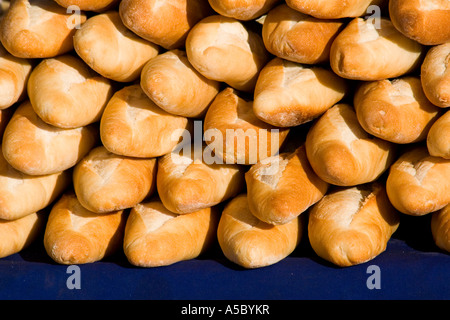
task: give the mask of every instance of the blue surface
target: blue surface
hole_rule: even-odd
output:
[[[418,219],[407,228],[407,234],[400,229],[389,242],[387,250],[376,258],[364,264],[345,268],[338,268],[317,257],[305,241],[288,257],[274,265],[252,270],[243,269],[227,260],[217,246],[203,256],[193,260],[177,263],[171,266],[155,268],[138,268],[129,264],[122,252],[97,263],[79,265],[81,289],[68,289],[66,282],[72,273],[67,273],[68,266],[56,264],[47,256],[41,242],[37,242],[20,253],[0,259],[0,299],[51,299],[110,300],[114,299],[129,300],[156,299],[195,300],[199,299],[238,300],[272,299],[281,300],[336,299],[391,300],[395,299],[450,300],[450,256],[434,246],[427,230],[428,220]],[[381,288],[369,290],[366,284],[367,278],[372,274],[367,272],[370,265],[379,266]]]

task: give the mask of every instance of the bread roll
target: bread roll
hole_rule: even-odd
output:
[[[435,243],[440,249],[450,252],[450,204],[440,210],[432,214],[431,219],[431,226],[432,236]]]
[[[426,97],[423,91],[420,78],[419,77],[405,76],[392,80],[388,79],[370,82],[365,82],[360,85],[354,96],[354,105],[359,124],[370,134],[393,143],[402,144],[412,143],[425,140],[431,126],[441,114],[440,109],[432,104]]]
[[[174,49],[149,60],[142,70],[140,84],[142,89],[154,103],[164,110],[172,114],[193,118],[202,118],[205,114],[208,107],[219,91],[220,82],[208,79],[202,75],[190,64],[185,51]]]
[[[401,155],[391,167],[387,178],[386,185],[387,193],[391,202],[397,210],[405,214],[416,216],[424,215],[441,209],[445,206],[450,203],[450,160],[439,157],[430,156],[425,146],[418,146]]]
[[[47,216],[43,211],[38,213],[32,213],[20,218],[13,220],[0,220],[0,258],[3,258],[19,252],[33,243],[44,230]]]
[[[334,72],[344,78],[369,81],[386,79],[387,78],[396,78],[413,71],[421,62],[422,53],[424,52],[424,47],[415,41],[408,38],[395,29],[391,22],[387,19],[382,17],[379,21],[380,28],[376,28],[374,24],[369,20],[358,18],[353,19],[335,39],[332,44],[330,51],[330,64]]]
[[[331,45],[334,39],[344,26],[344,21],[340,20],[318,19],[295,10],[285,4],[281,4],[269,11],[264,21],[262,31],[262,36],[265,46],[268,51],[276,56],[290,61],[307,64],[315,64],[328,62]]]
[[[358,122],[354,109],[349,104],[337,104],[325,112],[312,126],[307,135],[305,145],[308,159],[313,169],[321,179],[331,184],[342,186],[351,186],[371,182],[375,180],[388,169],[394,160],[395,144],[389,142],[372,136],[365,132]]]
[[[222,213],[219,223],[217,231],[218,242],[225,257],[234,263],[245,268],[258,268],[275,264],[285,258],[292,253],[299,243],[303,234],[304,220],[299,217],[295,218],[289,222],[278,226],[268,224],[255,217],[250,211],[248,205],[248,196],[245,194],[240,194],[228,202]]]
[[[339,77],[332,71],[320,66],[307,66],[281,59],[277,57],[272,60],[261,70],[255,87],[254,96],[253,110],[256,116],[261,120],[275,126],[282,127],[293,127],[310,121],[318,117],[331,107],[340,101],[348,91],[348,86],[345,79]]]
[[[157,186],[159,197],[166,208],[173,212],[180,214],[190,213],[205,208],[214,206],[238,194],[243,188],[245,184],[243,167],[235,164],[219,164],[203,159],[204,148],[199,148],[199,154],[192,150],[187,150],[187,152],[174,152],[163,156],[158,160],[157,179]]]
[[[195,212],[183,215],[178,215],[169,211],[163,205],[158,199],[153,199],[146,202],[139,204],[132,208],[126,224],[123,246],[124,252],[129,262],[133,265],[141,267],[150,267],[167,266],[182,261],[196,258],[210,248],[216,238],[216,234],[218,219],[218,213],[215,207],[202,209]]]
[[[42,121],[34,111],[28,99],[20,105],[16,110],[4,131],[2,149],[3,154],[8,163],[16,169],[28,175],[43,175],[55,173],[71,168],[87,154],[92,147],[98,142],[98,130],[97,125],[93,124],[88,126],[70,129],[62,129],[49,125]]]
[[[445,43],[450,41],[450,2],[447,0],[434,0],[430,1],[416,0],[389,0],[389,15],[395,27],[406,36],[424,45],[433,45]]]
[[[86,126],[92,123],[99,121],[102,113],[106,105],[113,93],[112,83],[107,79],[94,72],[80,59],[74,56],[68,55],[62,55],[57,57],[42,60],[33,70],[31,74],[27,85],[28,91],[28,96],[33,109],[40,118],[40,119],[49,124],[61,128],[73,128]]]
[[[73,49],[73,36],[77,27],[86,20],[86,15],[82,12],[67,12],[66,8],[59,6],[55,1],[41,0],[16,0],[11,2],[9,9],[2,18],[0,24],[0,40],[5,48],[14,56],[22,58],[47,58],[52,57],[66,53]]]
[[[39,211],[46,207],[62,194],[63,191],[69,186],[72,181],[69,171],[65,171],[48,175],[40,176],[30,176],[16,170],[8,164],[0,151],[0,219],[5,220],[16,220]]]
[[[308,235],[311,246],[318,256],[340,267],[346,267],[364,263],[371,260],[385,251],[388,242],[392,235],[397,229],[400,223],[400,215],[392,206],[387,198],[384,186],[378,183],[352,187],[340,188],[327,194],[316,204],[310,210],[308,226]]]
[[[255,19],[259,17],[268,12],[271,8],[277,4],[281,0],[209,0],[209,3],[214,10],[221,15],[224,16],[246,21]]]
[[[26,84],[32,69],[32,63],[30,59],[16,58],[4,49],[0,43],[0,110],[8,108],[26,96]]]
[[[132,158],[116,155],[106,150],[102,145],[91,150],[75,167],[73,173],[73,180],[74,190],[80,203],[88,210],[97,213],[102,213],[115,211],[130,208],[142,201],[152,194],[156,188],[156,158],[147,159],[137,158]]]
[[[186,40],[186,51],[188,59],[195,69],[209,79],[224,82],[235,89],[243,91],[253,91],[257,78],[259,72],[268,60],[269,56],[264,46],[261,36],[247,28],[243,23],[235,19],[226,17],[219,15],[212,15],[202,20],[195,25],[189,33]]]
[[[168,0],[164,1],[156,0],[121,0],[119,8],[119,12],[124,25],[132,31],[141,37],[163,47],[168,50],[183,47],[188,32],[197,22],[211,13],[212,11],[206,0]]]
[[[251,166],[245,175],[247,190],[248,205],[251,213],[259,219],[269,224],[278,225],[284,224],[296,218],[324,196],[328,189],[328,184],[319,178],[312,169],[307,159],[304,144],[292,152],[285,152],[275,156],[267,158]]]
[[[122,244],[126,217],[123,211],[117,211],[106,214],[99,214],[91,212],[84,208],[79,202],[74,194],[68,192],[59,199],[52,208],[49,216],[44,235],[44,246],[47,253],[54,261],[60,264],[83,264],[96,262],[113,253],[120,249]]]
[[[380,7],[382,7],[387,4],[387,0],[349,0],[345,1],[335,0],[286,0],[287,5],[296,10],[320,19],[335,19],[356,17],[363,16],[367,13],[369,6],[374,5]]]
[[[427,145],[428,151],[431,156],[441,157],[450,160],[450,110],[441,116],[434,122],[429,131],[427,137]]]
[[[258,119],[253,112],[253,102],[245,100],[239,96],[237,91],[229,87],[218,94],[209,108],[204,119],[204,138],[210,149],[227,164],[235,163],[248,165],[253,164],[263,159],[276,154],[289,132],[289,128],[278,128],[270,125]]]
[[[76,53],[94,70],[105,77],[120,82],[129,82],[138,79],[145,64],[149,59],[156,56],[160,49],[154,44],[139,37],[126,28],[123,24],[117,11],[110,11],[90,17],[74,35],[73,40]]]
[[[55,0],[58,4],[64,7],[69,9],[73,7],[70,6],[77,6],[80,10],[87,11],[102,12],[106,10],[113,9],[119,2],[119,0]]]
[[[450,107],[450,42],[433,47],[428,51],[421,66],[421,80],[424,92],[428,99],[435,105],[442,108],[446,108]]]
[[[120,155],[134,157],[151,158],[163,155],[172,151],[182,139],[184,133],[191,131],[192,123],[187,118],[168,113],[152,102],[143,91],[138,83],[123,88],[115,93],[108,103],[103,113],[100,123],[100,136],[104,146],[111,152]]]

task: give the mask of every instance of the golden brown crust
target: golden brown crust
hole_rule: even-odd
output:
[[[33,243],[44,230],[47,219],[47,214],[43,211],[36,213],[32,213],[20,218],[13,220],[0,220],[0,258],[2,258],[19,252]]]
[[[118,211],[105,214],[101,214],[90,212],[81,205],[74,194],[70,192],[63,195],[54,205],[51,210],[45,230],[43,243],[47,254],[56,262],[60,264],[83,264],[96,262],[113,253],[120,249],[123,241],[123,234],[126,221],[126,214],[122,211]]]
[[[372,82],[366,82],[361,84],[356,91],[354,97],[354,105],[358,120],[362,127],[369,133],[377,137],[394,143],[401,144],[413,143],[425,140],[429,130],[432,125],[438,118],[441,114],[439,108],[434,105],[428,100],[423,91],[420,78],[418,77],[407,76],[391,80],[386,79]]]
[[[72,38],[76,30],[76,22],[83,23],[86,19],[86,14],[82,12],[67,13],[65,8],[58,5],[55,1],[39,0],[17,0],[12,2],[8,10],[3,17],[0,23],[0,39],[4,47],[14,56],[24,58],[47,58],[70,52],[73,48],[73,42]]]
[[[446,159],[450,159],[450,138],[449,140],[450,132],[450,109],[437,119],[431,127],[428,133],[427,140],[426,139],[428,151],[432,156],[441,157]]]
[[[322,180],[335,185],[344,186],[352,186],[375,181],[387,170],[394,160],[395,144],[369,135],[359,124],[354,109],[349,104],[337,104],[325,112],[313,125],[307,134],[305,145],[308,159],[313,169]]]
[[[74,48],[77,54],[94,70],[105,77],[120,82],[130,82],[138,79],[146,62],[157,55],[160,47],[139,37],[124,26],[117,11],[111,11],[89,18],[76,32],[73,38]]]
[[[330,70],[320,66],[306,66],[278,58],[274,58],[262,69],[258,77],[254,92],[254,97],[253,110],[256,116],[261,120],[274,126],[283,127],[294,127],[310,121],[318,117],[331,107],[340,101],[348,91],[349,88],[345,79],[338,76]]]
[[[392,235],[398,228],[400,220],[399,214],[392,206],[387,197],[385,189],[381,184],[376,183],[354,187],[341,188],[329,193],[310,209],[308,228],[309,240],[313,249],[318,256],[338,266],[345,267],[360,264],[368,261],[385,251],[387,243]]]
[[[253,90],[257,79],[258,73],[269,59],[269,55],[259,34],[250,30],[241,21],[219,15],[212,15],[202,20],[194,26],[187,36],[186,43],[186,52],[189,60],[196,70],[206,77],[213,80],[224,82],[235,89],[249,92]]]
[[[265,46],[268,51],[276,56],[290,61],[307,64],[314,64],[328,62],[332,42],[344,26],[343,20],[318,19],[295,10],[289,7],[285,4],[282,4],[270,10],[264,20],[262,31],[262,36]]]
[[[380,80],[399,77],[416,69],[421,62],[422,55],[424,52],[424,47],[415,41],[408,38],[399,32],[388,19],[381,17],[379,20],[379,28],[374,25],[371,21],[360,18],[354,18],[334,40],[330,50],[330,61],[331,67],[335,73],[342,77],[350,79],[367,81]]]
[[[428,99],[435,105],[442,108],[450,107],[450,42],[432,47],[428,50],[421,67],[421,80],[424,92]]]
[[[253,112],[253,102],[245,100],[239,96],[237,91],[228,87],[217,95],[207,112],[204,120],[205,140],[216,156],[223,158],[223,163],[253,164],[269,156],[276,154],[284,141],[289,131],[289,128],[278,128],[268,124],[258,119]]]
[[[255,19],[265,14],[266,13],[281,0],[209,0],[209,3],[214,10],[221,15],[224,16],[246,21]]]
[[[438,157],[430,156],[425,146],[419,146],[411,150],[402,154],[390,168],[389,174],[386,183],[387,193],[391,202],[397,210],[403,213],[414,216],[421,216],[441,209],[445,206],[450,203],[450,178],[450,160]]]
[[[103,146],[99,146],[90,151],[77,165],[74,169],[73,174],[73,183],[75,192],[80,202],[84,207],[93,212],[100,213],[115,211],[130,208],[142,201],[152,194],[156,189],[156,164],[157,160],[154,158],[145,159],[139,158],[133,158],[116,155],[108,151]]]
[[[133,84],[125,87],[116,92],[109,101],[102,115],[100,122],[100,135],[103,145],[111,152],[120,155],[144,158],[151,158],[161,156],[172,151],[182,139],[184,134],[190,130],[192,126],[192,122],[184,117],[171,114],[158,107],[154,102],[149,99],[142,89],[139,84]]]
[[[219,216],[216,207],[202,209],[198,211],[183,215],[178,215],[167,210],[157,198],[152,200],[136,205],[131,211],[127,221],[123,245],[124,252],[129,262],[135,266],[144,267],[154,267],[171,265],[177,262],[196,258],[210,248],[216,238],[216,233]]]
[[[55,0],[59,5],[68,9],[73,8],[70,6],[77,6],[80,10],[85,11],[103,12],[107,10],[113,9],[119,2],[119,0]]]
[[[141,74],[140,84],[142,89],[154,103],[164,110],[172,114],[194,118],[203,118],[207,109],[219,90],[220,86],[220,82],[208,79],[202,75],[190,64],[185,51],[174,49],[149,60],[144,67]]]
[[[255,217],[250,211],[248,207],[248,200],[246,194],[240,194],[228,202],[222,213],[217,230],[217,235],[220,246],[225,256],[231,261],[245,268],[258,268],[274,264],[291,254],[300,242],[303,232],[303,220],[298,217],[285,224],[275,226],[263,222]]]
[[[450,204],[440,210],[436,212],[432,213],[431,220],[431,228],[433,239],[435,243],[440,249],[450,252]]]
[[[448,22],[450,19],[450,5],[449,1],[445,0],[421,1],[423,0],[389,0],[389,15],[395,27],[406,36],[424,45],[432,45],[441,44],[450,41],[450,25]]]
[[[292,152],[282,153],[276,156],[267,158],[256,164],[252,165],[245,175],[249,210],[259,219],[267,223],[277,225],[284,224],[297,217],[322,198],[328,190],[328,183],[320,179],[312,169],[307,159],[304,144]]]
[[[141,37],[158,45],[169,50],[182,47],[189,31],[198,21],[210,14],[212,10],[208,4],[207,0],[168,0],[164,1],[154,0],[121,0],[119,7],[119,12],[122,20],[125,26]]]
[[[33,70],[27,84],[29,99],[34,111],[45,122],[51,125],[61,128],[73,128],[85,126],[100,120],[101,115],[106,105],[113,93],[112,84],[109,80],[92,71],[81,59],[71,55],[63,55],[56,57],[42,60]]]
[[[87,126],[70,129],[57,128],[42,121],[34,111],[29,100],[28,100],[19,105],[5,129],[3,137],[2,151],[5,158],[11,166],[20,171],[29,175],[45,175],[63,171],[73,167],[77,163],[98,143],[98,125],[92,124]]]

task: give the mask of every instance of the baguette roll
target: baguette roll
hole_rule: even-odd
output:
[[[440,210],[436,212],[432,213],[431,220],[431,230],[433,239],[435,243],[440,249],[450,252],[450,204]]]
[[[8,164],[0,151],[0,220],[16,220],[39,211],[51,204],[55,199],[61,195],[64,191],[72,182],[69,171],[65,171],[43,176],[30,176],[18,171]]]
[[[286,0],[287,5],[298,11],[315,17],[321,19],[332,19],[349,18],[363,16],[367,13],[370,6],[374,5],[379,7],[383,7],[387,4],[387,0],[349,0],[345,1],[335,0]]]
[[[341,188],[327,194],[316,204],[310,210],[308,226],[308,234],[310,243],[313,249],[318,256],[340,267],[348,267],[369,261],[385,251],[388,242],[392,235],[397,229],[400,223],[400,215],[389,202],[384,186],[378,183],[363,185],[353,187]]]
[[[45,228],[46,219],[47,215],[43,211],[36,213],[32,213],[20,218],[13,220],[0,220],[0,258],[6,257],[21,251],[35,241]]]
[[[269,55],[265,48],[261,36],[247,28],[241,21],[219,15],[212,15],[200,21],[192,28],[187,37],[186,42],[186,50],[187,56],[190,62],[197,71],[207,78],[225,83],[238,90],[245,91],[252,91],[256,83],[257,77],[260,71],[269,59]]]
[[[262,36],[266,49],[275,56],[291,61],[306,64],[315,64],[328,62],[331,45],[334,39],[344,27],[344,22],[340,20],[318,19],[295,10],[285,4],[282,4],[270,10],[264,20],[262,31]]]
[[[340,186],[353,186],[370,182],[377,179],[387,170],[394,160],[395,144],[369,135],[359,124],[354,110],[349,104],[337,104],[325,112],[313,125],[307,134],[305,144],[308,159],[313,169],[320,178],[328,183]]]
[[[86,14],[82,12],[67,12],[66,8],[59,6],[55,1],[41,0],[16,0],[11,2],[9,9],[4,15],[0,22],[0,40],[5,48],[14,56],[22,58],[45,58],[54,57],[68,52],[73,49],[73,36],[77,27],[86,20]]]
[[[15,111],[5,129],[3,136],[2,152],[8,163],[16,169],[28,175],[45,175],[60,172],[71,168],[83,158],[98,141],[98,125],[92,124],[87,126],[69,129],[58,128],[43,122],[34,111],[28,99],[20,105]]]
[[[30,59],[17,58],[12,55],[0,44],[0,110],[8,108],[24,98],[26,95],[26,85],[30,74],[32,70],[32,63]]]
[[[262,16],[266,13],[279,2],[282,0],[209,0],[209,3],[212,8],[216,12],[223,16],[245,21],[252,20]]]
[[[348,86],[345,79],[341,78],[331,71],[323,67],[317,66],[308,66],[289,61],[276,57],[267,64],[260,72],[255,88],[254,95],[253,110],[256,116],[261,120],[274,126],[281,127],[293,127],[310,121],[318,117],[331,107],[337,103],[344,97],[348,90]]]
[[[434,0],[430,1],[414,0],[389,0],[389,15],[392,22],[397,29],[406,36],[424,45],[435,45],[444,43],[450,41],[450,2],[447,0]]]
[[[107,10],[112,9],[119,3],[119,0],[55,0],[59,5],[70,10],[73,6],[77,6],[80,10],[85,11],[103,12]]]
[[[218,226],[217,233],[218,242],[225,257],[234,263],[248,269],[259,268],[275,264],[285,258],[292,253],[299,243],[303,234],[304,221],[298,217],[285,224],[275,226],[264,222],[255,217],[248,208],[248,196],[245,194],[240,194],[228,202],[222,213]]]
[[[391,167],[387,178],[386,185],[387,193],[391,202],[397,210],[405,214],[416,216],[421,216],[441,209],[450,203],[450,160],[439,157],[430,156],[425,146],[418,146],[401,155]]]
[[[253,111],[253,102],[245,100],[238,95],[237,91],[228,87],[217,95],[207,112],[204,121],[204,134],[205,140],[209,147],[217,157],[223,159],[223,163],[230,164],[235,163],[249,165],[253,164],[263,159],[276,154],[287,136],[290,128],[281,128],[275,127],[260,120],[256,117]]]
[[[354,105],[357,117],[360,124],[368,133],[382,139],[399,144],[403,144],[412,143],[425,140],[432,125],[441,114],[440,109],[431,103],[425,95],[422,88],[421,81],[418,77],[405,76],[392,80],[388,79],[370,82],[365,82],[360,85],[354,96]]]
[[[390,20],[382,17],[379,20],[380,28],[378,28],[369,20],[365,20],[362,18],[355,18],[340,32],[333,42],[330,51],[330,65],[334,72],[341,77],[355,80],[372,81],[399,77],[415,70],[421,62],[424,51],[424,47],[415,41],[408,38],[395,29]]]
[[[91,263],[102,260],[105,257],[114,253],[121,248],[126,220],[126,217],[123,211],[117,211],[106,214],[98,214],[85,209],[79,202],[76,196],[72,192],[64,194],[54,205],[49,215],[44,235],[44,246],[47,253],[55,262],[66,265],[73,264],[82,264]]]
[[[248,205],[250,212],[260,220],[273,225],[281,225],[289,222],[297,217],[322,198],[328,190],[328,184],[317,176],[312,169],[307,159],[304,144],[292,152],[287,152],[271,157],[265,159],[255,164],[246,172],[245,177],[247,191]]]
[[[74,56],[68,55],[63,55],[56,57],[42,60],[33,70],[27,84],[29,100],[36,114],[46,123],[60,128],[74,128],[86,126],[100,120],[101,115],[107,103],[112,95],[112,83],[107,79],[94,72],[80,59]]]
[[[117,11],[111,11],[90,17],[76,32],[73,38],[74,48],[77,54],[94,70],[105,77],[120,82],[130,82],[139,78],[142,69],[147,61],[157,55],[159,51],[158,46],[139,37],[124,26]]]
[[[115,93],[108,103],[102,115],[100,122],[100,135],[103,145],[111,152],[120,155],[133,157],[148,158],[158,157],[173,151],[184,138],[185,133],[190,131],[193,123],[185,117],[174,115],[167,112],[160,108],[144,93],[139,84],[134,84],[125,87]]]
[[[206,208],[214,206],[238,194],[242,189],[245,184],[243,167],[236,164],[220,164],[203,159],[205,148],[199,148],[201,152],[199,156],[194,150],[187,150],[187,152],[174,152],[163,156],[158,160],[157,179],[157,188],[160,199],[166,208],[175,213],[180,214],[184,214],[194,212]]]
[[[183,46],[188,32],[197,22],[211,13],[212,11],[206,0],[169,0],[165,1],[155,0],[121,0],[119,7],[119,14],[125,26],[139,36],[158,45],[168,50],[179,48]]]
[[[155,267],[171,265],[178,262],[196,258],[209,249],[216,239],[217,224],[219,219],[218,213],[215,207],[206,208],[184,215],[179,215],[169,211],[157,198],[143,203],[139,204],[132,208],[126,224],[123,246],[124,252],[129,262],[133,265],[141,267]]]
[[[435,121],[431,127],[428,133],[426,141],[428,151],[431,156],[440,157],[450,160],[450,110],[446,112]]]
[[[219,91],[220,82],[208,79],[202,75],[190,64],[185,51],[174,49],[149,60],[144,67],[141,74],[140,83],[142,89],[153,102],[162,109],[172,114],[192,118],[203,118],[208,107]]]
[[[435,105],[442,108],[446,108],[450,107],[450,42],[432,47],[427,53],[421,66],[421,80],[424,92],[428,99]]]
[[[103,213],[121,210],[130,208],[142,201],[152,194],[156,188],[156,158],[145,159],[120,156],[112,153],[102,146],[100,146],[91,150],[75,167],[73,171],[73,180],[74,190],[80,203],[88,210],[97,213]]]

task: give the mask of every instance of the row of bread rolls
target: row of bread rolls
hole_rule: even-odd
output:
[[[447,119],[440,115],[439,107],[445,108],[445,73],[430,72],[428,80],[402,76],[418,67],[425,54],[424,45],[398,31],[388,19],[383,19],[379,30],[359,17],[348,23],[323,20],[362,16],[369,3],[351,1],[339,17],[312,16],[311,11],[292,10],[294,1],[283,3],[257,1],[262,9],[250,18],[237,15],[236,6],[251,2],[220,2],[229,9],[210,3],[216,14],[205,4],[182,7],[179,0],[156,4],[123,0],[116,11],[96,14],[87,19],[80,13],[81,28],[73,33],[73,51],[33,55],[22,40],[12,44],[5,40],[4,46],[19,57],[16,102],[24,98],[24,88],[28,87],[29,100],[19,106],[4,137],[7,172],[35,181],[45,175],[65,175],[72,167],[74,193],[62,196],[52,209],[47,224],[44,243],[49,255],[58,263],[85,263],[99,260],[119,246],[116,240],[123,233],[123,249],[131,263],[142,266],[158,266],[196,257],[210,244],[215,233],[226,257],[242,266],[252,268],[272,264],[284,258],[296,248],[305,226],[305,213],[310,207],[308,228],[311,245],[320,256],[338,265],[350,265],[367,261],[383,251],[389,238],[398,226],[397,211],[415,215],[441,211],[433,225],[439,246],[445,248],[445,207],[448,202],[448,161],[441,158],[448,148]],[[171,152],[182,138],[181,133],[192,129],[192,118],[202,118],[205,131],[212,137],[225,137],[226,129],[249,130],[256,133],[242,151],[228,148],[227,141],[207,140],[207,147],[226,163],[212,166],[188,153],[181,155]],[[16,1],[2,22],[1,34],[9,33],[8,21],[21,15],[35,18],[45,13],[45,20],[67,21],[44,5],[24,5],[24,1]],[[307,135],[305,145],[292,152],[276,155],[292,127],[300,125],[317,119]],[[324,32],[303,41],[309,45],[282,44],[287,38],[280,26],[296,25],[293,38],[321,28]],[[422,65],[422,74],[448,64],[443,44],[433,59],[431,49]],[[410,157],[393,154],[399,144],[423,142],[426,137],[429,149]],[[160,20],[175,13],[180,20],[178,32],[164,30],[156,19],[142,19],[156,14]],[[63,193],[51,184],[44,203],[35,204],[24,216],[44,208]],[[339,103],[349,92],[349,80],[362,80],[353,105]],[[254,18],[268,12],[262,22],[262,34],[258,35],[242,21]],[[341,213],[356,223],[344,227],[337,222],[337,207],[346,209]],[[30,21],[36,32],[64,25],[60,22],[48,24]],[[401,115],[379,120],[371,115],[387,113],[397,107]],[[375,181],[390,169],[386,190]],[[39,132],[28,144],[30,153],[23,154],[22,145],[31,138],[26,132]],[[372,61],[358,58],[361,52],[377,52]],[[228,200],[219,222],[215,206]],[[418,209],[415,194],[421,195],[428,208]],[[97,123],[100,140],[95,142],[90,131]],[[346,246],[356,238],[362,253]],[[126,229],[123,222],[124,210],[131,208]],[[103,11],[105,7],[88,7],[89,0],[83,10]],[[29,61],[34,58],[44,59],[33,69]],[[327,191],[330,184],[341,186],[343,191]],[[384,110],[373,100],[385,97]],[[430,103],[432,93],[444,104]],[[113,82],[125,83],[122,89],[114,90]],[[312,48],[311,39],[319,47],[311,52],[300,52]],[[44,149],[54,150],[39,161]],[[253,141],[256,147],[256,157],[252,158]],[[379,235],[371,231],[371,227],[382,230]],[[404,124],[398,122],[406,116],[411,117]],[[102,233],[94,232],[104,223]],[[229,87],[220,91],[220,84]]]

